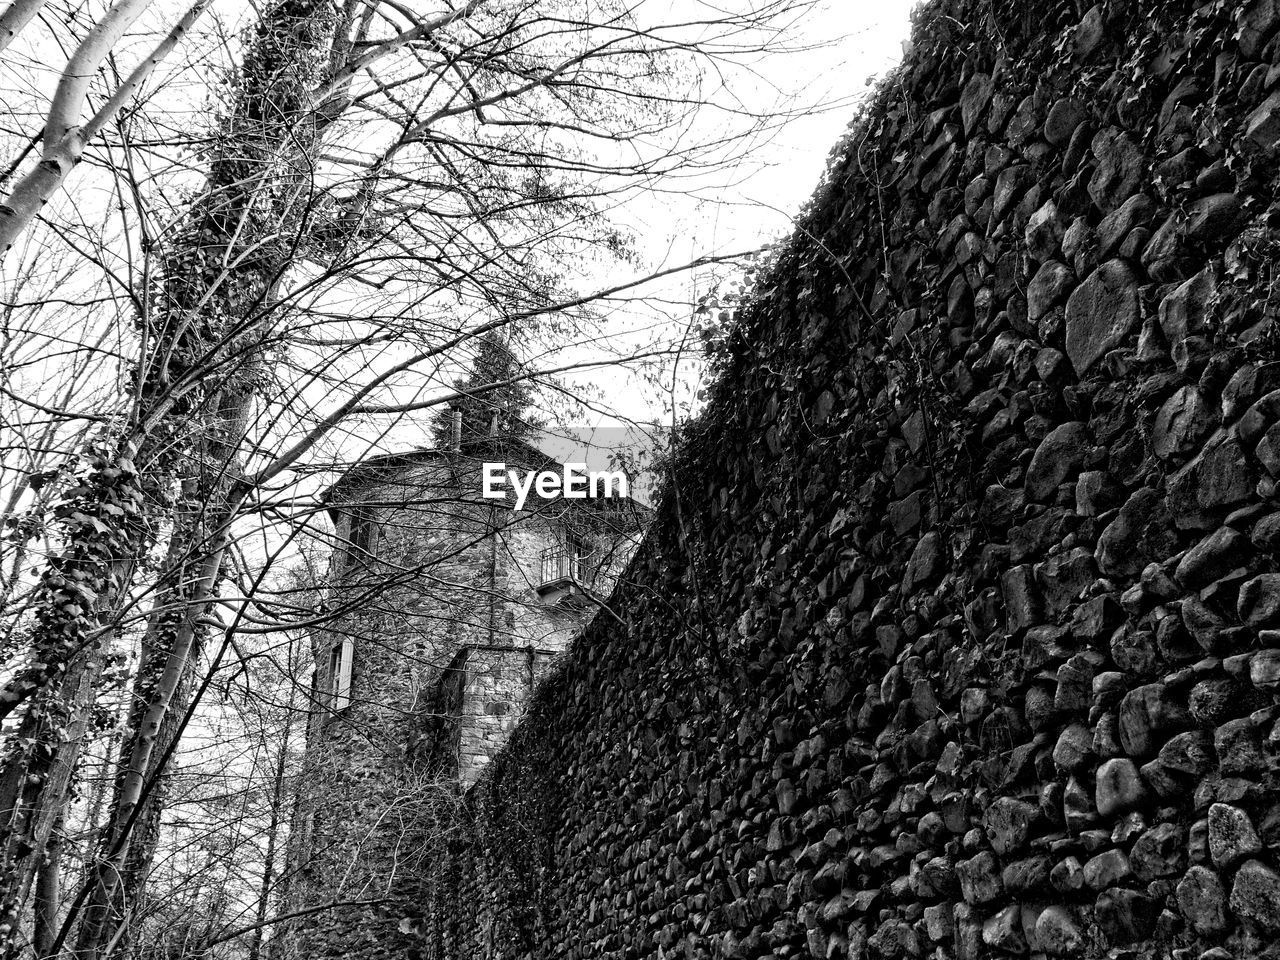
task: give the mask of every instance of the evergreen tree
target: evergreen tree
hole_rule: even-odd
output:
[[[432,432],[437,448],[448,449],[453,446],[455,411],[461,412],[461,448],[465,450],[482,443],[487,446],[509,444],[513,441],[526,441],[543,423],[530,410],[536,393],[529,380],[519,379],[528,372],[505,338],[500,333],[488,332],[478,339],[476,352],[469,373],[454,381],[454,387],[462,395],[437,414],[432,426]]]

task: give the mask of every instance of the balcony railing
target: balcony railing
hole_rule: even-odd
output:
[[[578,553],[562,548],[550,548],[543,552],[541,559],[540,589],[552,587],[566,582],[581,583],[581,560]]]

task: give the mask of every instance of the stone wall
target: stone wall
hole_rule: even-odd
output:
[[[486,766],[501,749],[518,723],[539,679],[544,676],[561,651],[533,647],[481,646],[468,649],[465,663],[461,668],[465,678],[458,709],[459,726],[457,754],[458,762],[458,778],[462,787],[469,787],[477,780]]]
[[[1276,362],[1277,156],[1280,152],[1280,9],[1274,0],[1190,3],[939,0],[921,9],[906,64],[882,85],[835,155],[828,176],[731,344],[707,415],[687,433],[651,536],[613,599],[619,618],[598,617],[539,693],[510,742],[431,849],[423,899],[403,920],[428,958],[1073,957],[1249,958],[1276,955],[1280,926],[1280,572],[1280,367]]]

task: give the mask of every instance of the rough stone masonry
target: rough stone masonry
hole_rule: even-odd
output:
[[[1277,281],[1280,240],[1280,2],[939,0],[918,11],[911,53],[871,99],[733,341],[714,403],[686,438],[652,534],[611,604],[622,620],[599,616],[549,682],[436,851],[420,913],[407,919],[426,958],[813,958],[1164,957],[1217,960],[1280,956],[1280,493],[1280,380]]]

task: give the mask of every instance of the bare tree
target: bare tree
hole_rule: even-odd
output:
[[[77,454],[54,465],[41,492],[13,487],[11,512],[35,509],[49,544],[21,611],[5,612],[26,652],[0,681],[0,718],[16,719],[0,768],[0,942],[16,952],[40,869],[57,871],[57,835],[104,674],[135,627],[142,636],[112,800],[80,885],[59,895],[44,884],[41,951],[97,958],[120,948],[155,853],[168,763],[222,659],[204,652],[210,636],[235,636],[213,612],[227,590],[228,562],[249,531],[282,526],[287,541],[315,528],[315,474],[361,456],[411,415],[449,402],[459,358],[496,329],[549,358],[526,375],[537,382],[614,359],[584,361],[555,355],[565,342],[588,337],[639,279],[584,293],[568,274],[585,263],[603,272],[629,257],[629,239],[608,214],[629,197],[729,164],[759,128],[781,119],[732,112],[723,137],[685,137],[690,115],[709,104],[698,78],[771,42],[778,19],[795,15],[796,3],[771,0],[742,15],[711,9],[680,22],[646,22],[641,6],[620,0],[479,0],[426,15],[389,2],[282,0],[269,6],[244,37],[209,134],[189,150],[174,119],[140,110],[108,126],[204,9],[198,3],[83,124],[91,75],[146,5],[121,0],[79,41],[46,121],[41,159],[18,181],[0,215],[4,249],[26,228],[94,138],[110,134],[99,159],[114,175],[124,240],[94,257],[131,323],[109,351],[123,372],[114,398],[90,412],[73,410],[82,391],[70,390],[61,402],[65,420],[89,425]],[[660,342],[627,357],[663,355],[669,346]]]
[[[172,29],[86,120],[90,83],[131,26],[146,9],[152,0],[119,0],[108,9],[79,42],[62,71],[56,92],[50,103],[40,140],[40,158],[17,183],[0,206],[0,261],[80,161],[87,144],[98,136],[136,94],[157,65],[170,54],[213,0],[196,0]],[[43,4],[32,0],[16,0],[0,17],[0,51],[9,44]]]

